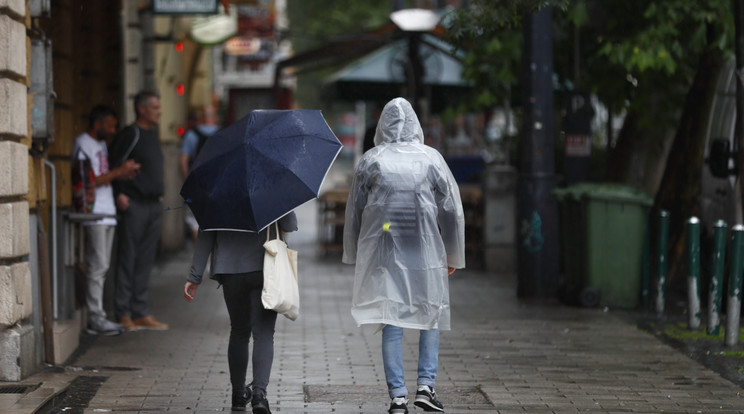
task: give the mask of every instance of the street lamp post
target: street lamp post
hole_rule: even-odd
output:
[[[392,20],[400,30],[406,33],[408,46],[407,53],[407,60],[405,69],[407,92],[408,97],[412,105],[420,117],[426,118],[426,114],[420,114],[421,99],[423,96],[425,69],[420,56],[421,35],[434,29],[437,25],[439,21],[439,16],[434,12],[430,10],[420,9],[404,9],[394,11],[390,16]]]
[[[559,269],[557,207],[552,192],[556,185],[554,169],[554,121],[552,77],[553,73],[552,26],[551,8],[544,8],[538,12],[527,17],[524,26],[524,51],[523,60],[524,82],[523,100],[523,135],[521,139],[518,208],[519,235],[518,240],[518,279],[517,296],[522,297],[554,297],[557,291]]]

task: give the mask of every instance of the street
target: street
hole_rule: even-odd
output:
[[[627,322],[611,310],[571,308],[553,302],[517,300],[515,275],[465,269],[451,277],[452,331],[442,332],[437,391],[447,413],[479,412],[484,413],[652,412],[695,413],[744,413],[744,400],[739,387]],[[101,384],[83,412],[174,413],[206,413],[230,411],[230,389],[227,360],[229,321],[218,283],[208,280],[201,284],[194,303],[186,303],[181,294],[190,262],[190,248],[161,262],[151,280],[152,313],[170,325],[170,331],[131,331],[120,336],[99,338],[62,374],[41,373],[29,380],[49,381],[52,377],[96,377]],[[370,328],[357,328],[349,312],[354,267],[341,264],[339,256],[319,257],[315,251],[315,203],[309,203],[297,210],[301,229],[288,240],[300,253],[301,316],[294,323],[280,315],[277,324],[273,370],[268,390],[272,413],[385,413],[389,405],[380,350],[381,334]],[[408,391],[415,394],[417,335],[408,330],[403,341]],[[59,405],[54,412],[74,412]],[[424,412],[409,403],[410,412]]]

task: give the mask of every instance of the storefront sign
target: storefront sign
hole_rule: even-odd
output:
[[[153,0],[152,2],[153,12],[156,14],[217,14],[218,0]]]
[[[242,36],[235,36],[225,42],[225,51],[228,55],[239,56],[244,56],[253,55],[260,51],[262,43],[261,39]]]

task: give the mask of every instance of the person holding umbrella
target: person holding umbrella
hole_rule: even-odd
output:
[[[243,411],[250,400],[254,414],[270,414],[269,404],[266,396],[274,354],[273,342],[277,312],[263,308],[261,297],[263,285],[263,266],[264,250],[263,245],[267,238],[267,233],[276,227],[271,225],[261,232],[221,231],[207,231],[199,230],[189,275],[183,290],[184,298],[190,302],[194,300],[197,289],[201,282],[208,258],[211,254],[210,278],[222,285],[224,298],[231,324],[228,349],[228,359],[230,378],[232,389],[232,411]],[[297,231],[297,220],[294,211],[278,220],[279,228],[282,232]],[[249,353],[249,339],[253,336],[253,381],[246,386],[246,376]]]
[[[439,330],[450,330],[450,311],[448,277],[457,269],[465,267],[464,237],[464,217],[458,187],[452,174],[440,153],[425,144],[422,128],[410,103],[402,98],[395,98],[384,107],[376,129],[373,148],[364,154],[356,167],[345,214],[343,263],[356,264],[351,313],[358,324],[382,324],[382,350],[386,380],[391,401],[389,414],[407,414],[408,391],[405,385],[402,352],[403,328],[419,330],[418,385],[414,404],[426,411],[444,412],[443,406],[433,389],[438,369]]]
[[[342,146],[318,110],[255,110],[239,121],[217,132],[208,139],[187,176],[180,193],[192,210],[200,228],[189,275],[183,289],[183,296],[189,302],[193,301],[210,253],[210,277],[221,284],[231,323],[228,357],[232,395],[232,410],[243,411],[250,399],[254,414],[270,414],[266,394],[273,358],[273,337],[277,313],[262,307],[264,244],[276,221],[281,232],[297,231],[297,221],[294,209],[317,196],[326,175]],[[253,381],[246,387],[249,338],[253,336]]]

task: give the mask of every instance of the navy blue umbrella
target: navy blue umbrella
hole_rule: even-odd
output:
[[[181,189],[181,195],[190,207],[202,230],[228,230],[259,231],[304,203],[318,196],[321,184],[342,146],[318,110],[256,110],[232,125],[217,132],[207,140],[196,159]]]

